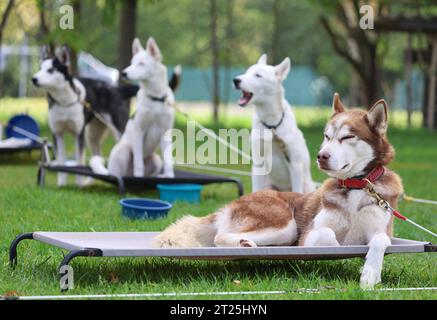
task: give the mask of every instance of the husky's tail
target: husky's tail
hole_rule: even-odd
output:
[[[214,241],[217,231],[215,224],[215,214],[209,216],[200,218],[191,216],[187,216],[182,218],[175,223],[171,225],[156,237],[153,241],[153,247],[158,248],[182,248],[205,247],[214,247]]]
[[[89,164],[94,174],[107,175],[109,174],[108,170],[105,166],[105,160],[103,157],[99,156],[93,156],[91,159]]]
[[[181,82],[182,70],[182,69],[181,65],[177,65],[174,69],[173,74],[169,82],[169,86],[174,93],[178,88]]]

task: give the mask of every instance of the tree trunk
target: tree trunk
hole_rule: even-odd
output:
[[[226,49],[224,55],[224,63],[225,75],[223,80],[224,82],[224,88],[226,89],[224,93],[224,102],[226,107],[229,103],[230,97],[230,89],[231,89],[230,85],[232,81],[232,76],[231,71],[233,59],[232,58],[235,52],[234,47],[234,40],[235,36],[234,31],[234,4],[235,4],[234,0],[227,0],[227,9],[226,14],[227,18],[226,33]]]
[[[371,45],[368,49],[369,60],[365,62],[363,66],[365,69],[363,70],[364,78],[362,79],[364,86],[365,94],[363,104],[364,102],[365,107],[369,108],[373,106],[373,104],[377,101],[379,93],[380,80],[379,75],[379,70],[377,64],[377,59],[376,46]]]
[[[272,20],[273,24],[272,37],[271,50],[270,54],[272,63],[275,64],[279,64],[280,62],[279,52],[280,44],[280,0],[273,0]]]
[[[348,105],[351,107],[355,107],[361,105],[362,98],[361,93],[361,80],[359,76],[356,71],[353,68],[351,71],[351,77],[349,85],[349,98]]]
[[[1,57],[1,51],[3,38],[3,34],[4,30],[6,27],[8,19],[12,11],[12,9],[14,5],[14,0],[10,0],[7,4],[6,8],[1,18],[0,25],[0,59]],[[1,75],[0,78],[0,97],[2,97],[4,93],[3,90],[4,90],[3,79],[3,75]],[[1,58],[0,61],[0,70],[2,69],[1,62]]]
[[[119,20],[119,28],[118,51],[118,68],[120,72],[127,67],[130,63],[131,58],[132,54],[132,44],[136,34],[136,22],[137,0],[123,0]]]
[[[39,29],[37,34],[37,38],[38,42],[42,43],[44,39],[45,36],[50,33],[50,29],[46,18],[45,11],[45,0],[39,0],[38,2],[39,22]],[[47,44],[49,49],[49,53],[54,56],[55,50],[55,46],[52,40],[48,43]]]
[[[408,41],[407,39],[408,45],[406,57],[405,75],[406,81],[406,102],[407,120],[407,124],[408,128],[411,128],[412,124],[413,98],[412,75],[412,35],[408,33]]]
[[[14,0],[9,0],[6,7],[1,19],[0,24],[0,48],[1,48],[3,37],[3,33],[8,21],[8,19],[11,13],[12,9],[14,5]]]
[[[219,49],[217,29],[218,17],[218,4],[217,0],[210,0],[210,28],[212,60],[213,75],[212,92],[213,114],[213,118],[215,123],[217,123],[219,118],[220,94],[220,83],[219,79],[220,61],[220,54]]]
[[[77,49],[72,47],[71,49],[70,58],[70,68],[71,72],[75,77],[79,77],[78,62],[78,54]],[[81,5],[81,0],[74,0],[72,3],[73,8],[74,12],[75,28],[75,32],[80,32],[80,27]]]
[[[429,68],[429,76],[428,91],[427,112],[426,125],[429,130],[434,130],[436,124],[435,120],[436,116],[436,99],[437,77],[437,38],[430,38],[431,48],[431,60]]]

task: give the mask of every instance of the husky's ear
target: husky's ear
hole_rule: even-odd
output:
[[[147,46],[147,50],[151,56],[155,58],[158,61],[162,61],[162,57],[161,52],[156,42],[153,37],[151,37],[148,39]]]
[[[388,117],[387,108],[388,110],[387,104],[385,100],[382,99],[375,103],[375,104],[366,115],[367,118],[371,127],[378,131],[379,133],[384,134],[387,132]]]
[[[334,96],[332,110],[333,108],[333,115],[334,115],[345,112],[346,109],[341,101],[340,96],[338,93],[335,93]]]
[[[259,59],[257,63],[257,64],[262,65],[267,65],[268,58],[267,54],[263,54]]]
[[[137,38],[135,38],[132,45],[132,51],[133,55],[135,55],[140,52],[143,51],[144,51],[144,49],[139,39]]]
[[[60,62],[66,66],[70,66],[70,51],[67,45],[64,45],[56,51],[56,56]]]
[[[280,80],[281,81],[285,80],[287,77],[291,69],[291,63],[290,58],[286,57],[278,66],[275,67],[276,71],[276,74]]]

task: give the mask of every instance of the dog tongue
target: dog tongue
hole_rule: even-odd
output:
[[[252,96],[251,93],[244,91],[243,90],[243,94],[242,96],[239,100],[239,104],[240,106],[244,106],[248,104],[250,101]]]

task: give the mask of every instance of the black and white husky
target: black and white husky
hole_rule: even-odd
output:
[[[73,77],[69,70],[70,58],[68,48],[64,46],[57,50],[55,57],[50,57],[45,48],[42,61],[39,71],[33,76],[32,81],[35,86],[43,88],[47,91],[49,106],[49,126],[54,136],[56,148],[56,159],[58,164],[64,165],[66,160],[66,154],[64,140],[64,134],[68,132],[74,135],[76,149],[75,158],[78,165],[84,165],[84,159],[85,139],[93,155],[101,155],[101,142],[110,130],[118,141],[124,131],[129,115],[129,109],[125,106],[124,101],[135,96],[139,88],[136,86],[114,87],[104,82],[91,79]],[[67,176],[63,174],[58,174],[58,185],[63,187],[67,182]],[[78,177],[78,185],[83,181]]]

